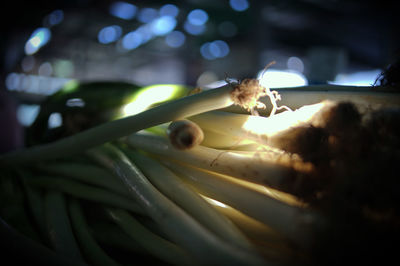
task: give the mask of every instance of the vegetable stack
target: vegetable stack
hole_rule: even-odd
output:
[[[272,91],[260,85],[257,80],[247,79],[242,82],[226,84],[220,88],[191,92],[189,87],[174,85],[157,85],[143,88],[125,83],[114,84],[100,83],[81,85],[92,90],[63,90],[43,104],[38,119],[28,131],[30,147],[0,155],[0,186],[2,229],[8,240],[18,244],[21,251],[36,259],[43,265],[131,265],[139,262],[166,265],[334,265],[344,262],[361,263],[380,260],[395,255],[395,244],[399,236],[399,188],[400,122],[399,95],[387,88],[375,92],[369,89],[327,87],[325,91],[309,87]],[[63,114],[63,126],[56,131],[47,129],[47,119],[53,111]],[[95,86],[112,86],[119,100],[109,93],[105,100]],[[124,116],[118,112],[128,105],[133,108],[135,114]],[[279,93],[290,100],[279,106]],[[309,99],[295,98],[309,92]],[[73,108],[58,109],[61,103]],[[344,93],[349,101],[341,101]],[[169,95],[161,97],[168,89]],[[325,97],[315,96],[325,92]]]

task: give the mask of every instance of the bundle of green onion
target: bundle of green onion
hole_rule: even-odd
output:
[[[390,92],[381,93],[374,101],[376,93],[364,92],[371,96],[365,106],[356,101],[336,101],[343,94],[334,90],[324,102],[310,97],[307,105],[287,102],[285,110],[277,113],[277,103],[269,104],[265,96],[274,95],[254,80],[233,84],[192,94],[186,86],[164,85],[141,88],[127,84],[113,87],[116,94],[123,87],[125,92],[118,101],[111,101],[111,93],[107,99],[108,105],[100,105],[98,91],[70,94],[71,87],[49,100],[31,129],[31,147],[0,156],[0,186],[2,229],[8,224],[20,233],[7,229],[10,238],[17,239],[23,249],[32,249],[41,259],[41,264],[131,265],[141,262],[162,265],[315,265],[335,264],[344,259],[357,262],[374,260],[389,250],[399,234],[399,208],[395,201],[400,199],[396,191],[400,142],[398,95]],[[68,123],[57,138],[47,139],[38,138],[51,112],[61,112]],[[93,123],[81,129],[67,127],[78,117]],[[273,111],[269,117],[249,114],[264,105]],[[55,109],[74,98],[73,111]],[[389,100],[390,109],[383,109],[382,97]],[[281,94],[302,95],[301,90],[290,93],[283,90]],[[90,110],[90,101],[103,108]],[[123,117],[121,110],[134,113]],[[234,104],[242,109],[231,108]]]

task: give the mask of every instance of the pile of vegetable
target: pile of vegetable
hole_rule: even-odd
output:
[[[0,155],[0,213],[4,246],[11,245],[27,258],[35,258],[42,265],[131,265],[135,264],[180,265],[333,265],[347,263],[379,262],[382,258],[394,257],[400,226],[399,194],[400,126],[399,95],[387,88],[311,87],[273,91],[261,86],[257,80],[247,79],[240,82],[229,82],[220,88],[201,90],[175,85],[157,85],[143,88],[127,83],[106,83],[69,84],[62,90],[45,101],[36,120],[27,131],[27,148]],[[48,118],[55,113],[61,114],[63,122],[59,128],[48,128]],[[134,110],[132,115],[127,115],[128,106]],[[169,90],[168,96],[159,96]]]

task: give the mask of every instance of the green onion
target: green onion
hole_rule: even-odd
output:
[[[315,104],[327,100],[339,102],[342,101],[350,101],[360,106],[363,110],[378,109],[384,107],[398,107],[400,101],[400,97],[396,88],[392,87],[350,86],[332,85],[323,84],[325,85],[313,85],[298,87],[279,88],[273,89],[279,93],[281,97],[280,104],[285,105],[293,109],[299,108],[305,105]],[[259,110],[260,114],[266,115],[271,112],[273,106],[271,106],[269,97],[262,97],[258,100],[266,105],[266,109]],[[235,106],[231,106],[225,109],[228,111],[238,113],[243,113],[244,110]]]
[[[167,129],[167,134],[170,141],[173,146],[179,149],[189,149],[200,144],[204,140],[204,135],[202,129],[195,123],[189,120],[178,120],[172,122]]]
[[[2,255],[3,264],[19,265],[20,263],[23,265],[47,265],[70,266],[84,266],[86,264],[71,257],[56,253],[50,249],[27,237],[22,234],[0,219],[0,228]]]
[[[163,229],[170,239],[183,247],[198,260],[203,263],[212,264],[219,264],[223,263],[241,265],[257,265],[265,263],[259,257],[255,255],[231,245],[221,240],[202,226],[195,220],[175,204],[156,189],[136,166],[132,164],[126,156],[117,149],[110,146],[105,146],[91,151],[90,153],[107,167],[115,172],[124,182],[130,190],[133,196],[141,205],[150,217]]]
[[[117,224],[133,239],[151,255],[164,261],[176,265],[188,265],[192,263],[192,259],[186,252],[176,245],[169,241],[153,233],[140,223],[131,215],[127,212],[123,210],[117,209],[113,209],[107,208],[106,212],[111,219]]]
[[[108,171],[100,167],[93,164],[84,163],[68,162],[55,162],[50,164],[48,163],[39,165],[38,169],[47,174],[57,176],[71,178],[78,181],[89,184],[98,186],[124,196],[128,195],[128,192],[121,182],[117,179]]]
[[[229,134],[221,133],[203,128],[202,130],[204,134],[204,138],[201,145],[212,148],[216,149],[225,150],[256,150],[261,145],[250,140],[240,137],[234,136]]]
[[[44,199],[42,193],[38,189],[28,185],[26,179],[30,178],[24,170],[22,178],[22,183],[26,197],[26,201],[31,215],[33,219],[35,227],[38,228],[39,233],[45,243],[48,243],[48,236],[45,223],[44,208]]]
[[[207,202],[178,178],[175,174],[155,160],[140,154],[137,152],[131,151],[125,153],[133,161],[146,176],[153,185],[165,195],[192,216],[204,226],[226,241],[236,246],[250,250],[253,248],[244,235],[233,225],[231,221],[217,211]]]
[[[44,188],[50,191],[59,191],[70,195],[78,198],[88,200],[93,202],[97,202],[129,210],[139,214],[143,213],[142,208],[135,202],[127,197],[121,196],[103,189],[78,183],[78,182],[56,177],[51,177],[42,176],[36,177],[27,180],[29,184],[37,187]]]
[[[77,242],[73,233],[67,209],[65,197],[61,192],[55,191],[48,191],[45,196],[44,200],[45,206],[45,213],[46,223],[48,230],[49,238],[52,246],[56,252],[64,255],[76,260],[82,260],[81,253]]]
[[[259,221],[269,226],[297,244],[308,245],[307,243],[310,229],[309,226],[314,224],[319,218],[316,214],[304,208],[290,205],[265,194],[248,188],[233,181],[225,176],[191,167],[178,163],[164,161],[174,172],[179,173],[179,176],[191,184],[203,194],[211,198],[226,204]]]
[[[32,147],[24,150],[16,151],[0,156],[0,165],[32,162],[58,158],[75,154],[104,143],[108,141],[115,140],[141,130],[167,122],[183,118],[207,111],[223,108],[236,103],[247,107],[255,103],[260,95],[260,91],[249,91],[245,90],[241,91],[228,85],[218,88],[206,91],[175,100],[142,112],[132,116],[113,121],[91,128],[87,130],[51,143]]]
[[[242,114],[237,114],[220,111],[213,111],[200,114],[190,117],[189,119],[197,124],[203,129],[204,129],[226,135],[233,136],[240,139],[249,139],[255,142],[280,148],[278,141],[282,134],[294,127],[302,126],[310,124],[312,118],[319,112],[328,105],[331,105],[331,102],[324,102],[316,104],[304,106],[294,111],[287,111],[268,117],[257,116]]]
[[[164,138],[149,135],[133,134],[126,139],[126,143],[134,148],[142,149],[148,152],[162,156],[165,158],[184,162],[198,167],[228,175],[260,184],[265,185],[285,191],[290,189],[291,183],[297,176],[297,170],[306,173],[312,170],[311,165],[303,163],[289,156],[273,152],[264,152],[242,153],[231,151],[223,151],[201,146],[196,146],[189,150],[177,150]]]
[[[110,248],[115,250],[119,250],[126,251],[133,256],[137,254],[145,254],[146,252],[138,243],[124,232],[119,226],[114,223],[109,223],[108,220],[103,219],[101,220],[97,219],[94,221],[90,221],[90,230],[95,238],[102,246]]]
[[[97,243],[89,231],[87,223],[82,210],[79,203],[76,199],[71,199],[68,206],[74,231],[76,232],[76,236],[80,244],[80,246],[85,257],[88,261],[94,265],[105,266],[115,266],[119,264],[105,253]]]

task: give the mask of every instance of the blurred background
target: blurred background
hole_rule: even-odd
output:
[[[398,56],[400,39],[398,27],[399,17],[393,1],[351,0],[206,0],[161,1],[61,0],[48,1],[44,0],[27,1],[14,0],[4,2],[1,11],[0,71],[1,112],[3,117],[9,112],[15,112],[17,123],[26,126],[32,122],[39,104],[46,96],[54,93],[65,83],[73,79],[87,81],[108,80],[127,81],[142,85],[161,83],[175,83],[200,86],[222,80],[227,76],[239,79],[247,77],[256,78],[268,63],[276,61],[261,78],[271,87],[299,86],[313,84],[372,85],[380,72]]]

